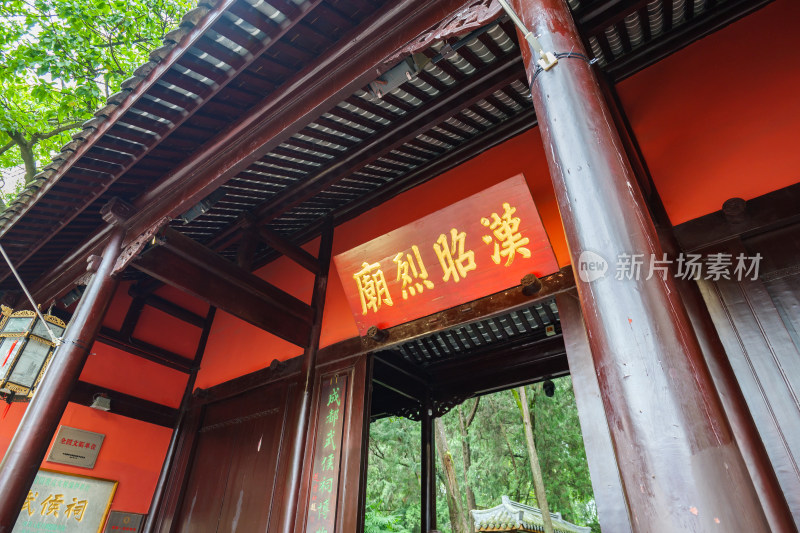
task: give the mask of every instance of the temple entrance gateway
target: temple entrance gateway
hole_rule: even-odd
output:
[[[28,304],[10,270],[0,270],[0,297],[10,308],[53,308],[72,322],[29,404],[9,404],[0,423],[0,442],[6,451],[0,471],[0,533],[11,531],[40,468],[58,425],[106,435],[92,475],[119,483],[111,511],[147,515],[143,532],[359,533],[365,524],[370,422],[400,417],[418,426],[419,531],[432,533],[445,495],[436,474],[440,420],[479,403],[521,385],[571,379],[600,523],[607,533],[711,533],[736,527],[754,532],[796,533],[800,517],[799,377],[797,154],[793,141],[800,110],[791,88],[800,83],[800,70],[790,56],[800,11],[793,0],[706,1],[512,0],[508,8],[493,0],[223,0],[203,0],[141,67],[0,217],[0,241],[32,294]],[[762,257],[760,276],[744,279],[707,275],[740,254]],[[704,255],[699,280],[652,268],[688,253]],[[764,44],[756,83],[741,84],[741,42]],[[476,506],[529,513],[521,490],[476,500]],[[619,271],[614,259],[644,256],[641,273]],[[744,100],[759,108],[752,114],[737,113]],[[772,155],[753,164],[752,147]]]

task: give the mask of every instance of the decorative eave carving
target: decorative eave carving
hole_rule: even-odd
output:
[[[149,241],[165,226],[171,221],[171,217],[163,217],[151,226],[143,233],[127,245],[118,258],[112,273],[116,274],[124,270],[127,266],[144,248]]]
[[[384,62],[392,64],[404,57],[421,51],[429,47],[434,42],[458,35],[462,35],[487,24],[499,16],[503,11],[501,6],[497,0],[474,0],[469,2],[436,25],[401,47]]]

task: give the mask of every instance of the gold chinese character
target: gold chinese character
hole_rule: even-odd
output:
[[[402,281],[402,293],[403,299],[408,299],[408,293],[412,296],[422,292],[425,287],[432,289],[435,285],[428,278],[428,274],[420,255],[419,249],[416,245],[412,245],[413,256],[407,253],[404,261],[402,252],[398,253],[393,260],[397,265],[397,281]]]
[[[63,494],[58,494],[54,495],[50,494],[41,504],[42,508],[41,515],[44,516],[53,515],[59,517],[58,512],[61,504],[64,503],[63,498]]]
[[[494,240],[494,252],[491,257],[495,264],[500,264],[502,256],[507,258],[504,266],[509,266],[512,262],[517,251],[525,258],[531,257],[531,251],[524,247],[529,241],[528,237],[523,237],[518,231],[520,223],[520,218],[513,216],[517,208],[511,207],[509,203],[503,203],[504,212],[501,218],[496,212],[491,214],[492,221],[486,218],[481,218],[481,224],[493,231]],[[493,239],[492,236],[486,235],[481,238],[485,244],[492,244]]]
[[[69,517],[71,514],[77,521],[81,522],[83,518],[86,508],[88,504],[88,500],[82,500],[78,501],[77,498],[72,498],[73,503],[67,505],[65,513],[65,517]]]
[[[446,235],[441,234],[433,246],[443,270],[443,281],[447,282],[451,275],[456,283],[462,278],[466,277],[467,272],[477,269],[474,260],[474,252],[470,250],[465,252],[464,250],[466,234],[451,228],[450,232],[451,238],[448,246]]]
[[[393,302],[383,273],[379,263],[369,264],[365,262],[362,265],[362,269],[353,276],[357,283],[362,307],[362,312],[365,316],[370,308],[376,313],[383,303],[392,306]]]
[[[30,505],[35,501],[39,494],[38,492],[34,493],[31,491],[29,491],[24,504],[21,511],[28,511],[29,516],[33,515],[34,511]]]

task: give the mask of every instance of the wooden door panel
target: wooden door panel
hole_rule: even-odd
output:
[[[288,401],[287,383],[279,382],[207,406],[197,438],[197,443],[174,531],[180,533],[226,533],[267,531],[269,523]]]
[[[182,505],[175,529],[179,533],[216,533],[220,510],[225,496],[227,474],[230,466],[234,441],[230,437],[228,432],[218,429],[202,433],[198,438],[195,458],[191,467],[191,473],[187,482]]]
[[[228,533],[266,531],[271,513],[275,483],[275,477],[281,442],[282,428],[285,417],[285,399],[283,393],[272,398],[265,405],[272,405],[262,413],[257,414],[250,420],[237,425],[235,435],[236,443],[227,483],[225,503],[221,512],[218,531]]]
[[[760,279],[698,281],[701,291],[758,430],[796,523],[800,524],[800,398],[800,352],[790,329],[798,317],[783,317],[776,306],[775,291],[782,288],[789,292],[781,295],[779,302],[792,309],[791,302],[800,292],[799,287],[777,284],[769,285],[770,272],[776,268],[785,268],[788,259],[783,246],[766,235],[747,243],[735,239],[716,245],[704,253],[727,253],[735,257],[740,253],[750,257],[758,253],[764,257]]]

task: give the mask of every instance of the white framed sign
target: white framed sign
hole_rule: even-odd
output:
[[[40,469],[28,494],[12,533],[40,533],[44,531],[64,533],[100,533],[109,511],[118,482],[110,480]]]

